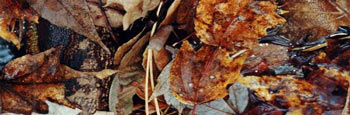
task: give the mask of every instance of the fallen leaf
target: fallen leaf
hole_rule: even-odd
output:
[[[307,76],[312,78],[307,80],[299,79],[289,75],[283,76],[264,76],[260,77],[254,76],[247,76],[240,79],[238,81],[251,90],[253,90],[255,95],[261,99],[267,101],[276,106],[282,108],[288,109],[290,114],[308,114],[315,113],[320,114],[327,110],[336,110],[344,107],[343,104],[345,100],[344,96],[340,93],[342,89],[335,81],[323,76],[322,74],[317,74],[321,76]]]
[[[249,95],[248,88],[245,87],[240,83],[237,82],[227,89],[229,90],[229,97],[228,101],[231,106],[232,104],[232,106],[235,110],[239,110],[234,112],[240,114],[245,111],[245,109],[248,105],[249,99]]]
[[[266,35],[266,29],[274,27],[279,24],[282,24],[286,21],[274,11],[278,8],[277,7],[276,3],[269,1],[260,1],[246,0],[242,1],[236,0],[229,0],[224,2],[220,0],[200,0],[197,7],[196,12],[196,16],[194,22],[196,34],[201,40],[203,42],[210,45],[219,46],[230,49],[245,48],[251,49],[255,45],[258,43],[257,39]],[[238,7],[231,7],[236,6]]]
[[[343,108],[342,115],[349,115],[350,113],[349,106],[350,108],[350,88],[348,88],[347,96],[344,109]]]
[[[103,7],[113,7],[118,6],[122,7],[125,11],[126,13],[124,14],[123,21],[123,30],[127,30],[130,25],[131,24],[138,19],[146,16],[148,12],[156,8],[160,2],[160,0],[107,0],[106,3],[107,4]]]
[[[88,6],[90,10],[90,14],[93,20],[95,25],[97,26],[108,27],[108,24],[109,23],[111,27],[116,27],[114,28],[120,27],[122,26],[122,22],[123,16],[121,13],[116,10],[109,8],[104,8],[105,10],[106,18],[103,14],[103,12],[100,8],[98,4],[90,2],[88,2]],[[108,21],[108,23],[106,22]]]
[[[9,26],[11,22],[10,22],[11,20],[4,18],[0,18],[0,37],[6,40],[7,41],[11,42],[18,48],[16,49],[20,49],[21,48],[20,43],[21,39],[14,33],[9,30],[8,31],[8,26]]]
[[[198,106],[195,111],[196,114],[203,115],[222,115],[233,114],[235,113],[227,103],[224,99],[219,99],[221,100],[217,100],[206,103],[199,105]]]
[[[349,1],[345,0],[335,0],[337,1],[329,0],[317,1],[303,0],[299,0],[291,2],[287,0],[280,0],[288,3],[281,8],[289,12],[283,15],[289,21],[285,24],[278,30],[277,35],[281,35],[293,41],[297,41],[301,39],[307,39],[311,41],[317,40],[319,38],[327,35],[336,30],[340,26],[349,26],[350,16],[349,11],[350,13],[349,7]]]
[[[184,41],[181,47],[177,53],[174,61],[172,65],[170,77],[169,77],[171,93],[173,95],[180,101],[186,104],[199,104],[222,98],[228,94],[226,87],[228,85],[234,83],[240,74],[240,70],[247,55],[244,50],[238,51],[230,51],[226,49],[208,45],[203,45],[199,50],[195,51],[189,42]]]
[[[49,109],[49,113],[47,114],[52,115],[60,115],[65,114],[76,115],[81,112],[81,110],[76,108],[77,109],[72,109],[63,105],[60,105],[49,101],[45,101],[45,103],[48,105]]]
[[[102,42],[96,30],[93,19],[89,13],[90,11],[87,2],[83,0],[77,0],[73,2],[68,0],[27,0],[27,1],[32,8],[40,14],[40,16],[47,20],[51,23],[55,25],[73,30],[73,31],[86,37],[90,40],[98,44],[99,45],[110,54],[110,52],[106,45]]]
[[[114,55],[114,66],[115,64],[118,68],[120,64],[122,59],[123,59],[123,56],[130,51],[130,50],[133,46],[140,38],[143,32],[142,30],[141,32],[134,37],[130,40],[119,47],[118,48],[115,54]]]
[[[165,102],[169,105],[171,105],[178,110],[178,111],[180,115],[183,111],[183,109],[187,107],[187,105],[182,103],[176,99],[173,95],[170,94],[170,86],[169,82],[170,70],[173,63],[173,61],[172,61],[167,64],[159,75],[157,81],[157,85],[155,87],[149,100],[153,100],[154,98],[159,96],[164,95]]]
[[[99,72],[79,72],[59,63],[60,46],[46,51],[35,55],[26,55],[16,59],[7,64],[3,70],[2,69],[3,76],[0,77],[1,81],[0,93],[1,97],[7,97],[12,95],[13,98],[2,98],[1,103],[10,106],[2,107],[2,111],[20,113],[28,113],[33,112],[46,113],[48,112],[48,108],[44,101],[49,100],[73,108],[78,107],[87,112],[92,113],[96,111],[99,103],[99,96],[102,94],[101,89],[102,81],[108,77],[119,71],[106,69]]]
[[[148,58],[144,58],[148,56],[148,50],[150,49],[152,50],[153,62],[156,68],[155,69],[157,70],[153,70],[157,72],[162,70],[171,60],[171,56],[169,52],[165,49],[165,44],[167,41],[169,37],[171,32],[173,31],[173,27],[169,25],[166,26],[160,27],[153,37],[151,37],[148,45],[144,51],[143,53],[143,57],[142,64],[144,68],[146,67],[147,59]]]

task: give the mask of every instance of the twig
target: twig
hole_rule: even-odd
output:
[[[153,69],[153,62],[152,55],[152,51],[150,48],[148,51],[148,55],[149,54],[151,59],[150,60],[150,74],[151,82],[152,94],[154,90],[154,84]],[[157,98],[155,98],[154,101],[156,109],[157,115],[160,115],[160,109],[158,103]]]
[[[106,24],[107,28],[108,29],[111,36],[114,41],[118,44],[119,42],[115,35],[114,34],[111,26],[108,18],[105,12],[106,11],[105,8],[102,7],[103,3],[102,5],[102,0],[99,0],[99,7],[102,11],[102,15],[104,16],[106,20]]]
[[[146,115],[149,115],[148,98],[148,83],[149,85],[148,81],[149,77],[149,73],[150,63],[149,64],[150,60],[150,56],[152,55],[148,55],[147,58],[146,74],[145,83],[145,107]]]

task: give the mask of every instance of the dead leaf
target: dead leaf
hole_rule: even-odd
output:
[[[224,99],[219,99],[221,100],[217,100],[206,103],[200,105],[196,108],[195,113],[201,115],[222,115],[233,114],[235,113],[231,108]]]
[[[289,75],[283,76],[264,76],[260,77],[254,76],[248,76],[244,77],[238,81],[251,90],[255,91],[254,94],[261,99],[269,102],[278,107],[284,108],[289,110],[289,114],[309,114],[313,113],[320,114],[327,110],[334,110],[338,109],[343,108],[343,104],[346,99],[341,95],[343,94],[335,93],[342,90],[336,82],[322,75],[317,74],[321,76],[314,76],[307,80],[299,79]]]
[[[343,108],[342,115],[349,115],[350,113],[349,106],[350,108],[350,88],[348,88],[347,96],[344,109]],[[350,84],[350,83],[349,82],[349,84]]]
[[[147,33],[141,38],[137,41],[129,51],[129,52],[124,55],[121,61],[122,62],[124,62],[120,64],[119,68],[121,68],[129,66],[133,64],[137,61],[140,61],[138,60],[134,60],[136,59],[142,56],[140,56],[144,49],[145,49],[146,45],[149,40],[149,38],[150,32]]]
[[[0,99],[2,104],[12,105],[13,106],[2,107],[2,111],[26,113],[35,112],[44,113],[48,112],[48,108],[44,101],[49,100],[72,108],[79,107],[83,110],[91,113],[95,112],[99,102],[99,97],[102,93],[101,90],[102,80],[116,73],[116,70],[108,70],[108,69],[98,72],[82,72],[76,71],[66,66],[60,64],[59,61],[60,47],[58,48],[54,48],[35,55],[26,55],[16,59],[7,64],[3,70],[4,76],[1,77],[2,81],[1,82],[0,93],[1,97],[6,97],[12,95],[13,98]]]
[[[52,115],[58,115],[67,114],[68,113],[72,115],[76,115],[81,112],[81,110],[76,108],[77,109],[72,109],[65,106],[54,103],[49,101],[45,101],[45,103],[48,105],[49,109],[49,113],[47,114]]]
[[[132,39],[125,43],[117,49],[116,53],[114,55],[114,66],[115,64],[118,68],[120,64],[122,59],[123,59],[123,56],[128,53],[135,43],[140,39],[141,35],[144,32],[142,31],[134,37]]]
[[[186,104],[199,104],[218,99],[222,98],[228,94],[226,87],[228,84],[232,84],[239,76],[240,70],[247,55],[244,50],[238,51],[230,51],[226,49],[221,48],[208,45],[203,45],[200,49],[196,51],[192,48],[191,44],[186,41],[184,41],[181,47],[177,53],[174,61],[172,65],[170,77],[169,77],[171,93],[173,95],[180,101]]]
[[[106,5],[103,7],[110,7],[121,6],[125,11],[126,12],[123,18],[123,30],[126,30],[134,21],[138,19],[146,16],[148,12],[156,8],[158,5],[160,1],[161,0],[107,0]]]
[[[171,105],[178,110],[179,114],[181,114],[183,110],[183,109],[187,107],[188,106],[184,104],[177,100],[174,96],[170,94],[169,78],[170,72],[171,67],[173,63],[173,60],[166,65],[158,77],[157,81],[157,85],[155,87],[149,100],[153,100],[154,98],[159,96],[164,95],[165,102],[169,105]]]
[[[319,38],[327,35],[336,30],[340,26],[349,26],[350,16],[349,12],[350,12],[349,8],[350,8],[348,0],[335,0],[337,1],[331,0],[316,1],[304,0],[299,0],[291,2],[287,0],[281,0],[289,3],[282,8],[290,13],[283,14],[285,18],[286,16],[287,23],[282,26],[278,31],[277,35],[282,35],[287,38],[296,41],[302,39],[307,39],[311,41],[317,40]]]
[[[148,49],[152,49],[153,59],[154,57],[153,62],[156,68],[155,69],[157,70],[153,70],[157,72],[162,70],[171,60],[171,56],[169,52],[165,49],[165,44],[167,41],[169,37],[171,32],[173,31],[173,27],[169,25],[166,26],[160,27],[155,35],[151,37],[149,43],[147,47],[144,51],[143,53],[143,57],[142,64],[145,69],[147,61],[147,58],[144,57],[147,57],[148,53]]]
[[[27,1],[32,8],[39,13],[41,17],[48,20],[51,23],[55,25],[73,30],[73,31],[86,37],[90,40],[98,44],[99,45],[110,54],[110,52],[106,45],[102,42],[96,30],[93,19],[89,13],[90,11],[87,2],[84,0],[77,0],[73,2],[68,0],[27,0]]]
[[[109,8],[104,8],[105,10],[106,17],[104,16],[102,11],[98,5],[98,4],[90,2],[87,3],[90,10],[90,14],[93,20],[95,25],[97,26],[108,27],[108,25],[107,21],[108,21],[111,27],[116,27],[114,28],[120,27],[122,26],[122,22],[123,16],[121,13],[116,10]]]
[[[231,106],[235,109],[233,110],[239,110],[234,112],[240,114],[246,110],[244,109],[248,106],[249,98],[249,93],[247,88],[245,87],[240,83],[237,82],[227,89],[229,90],[229,97],[228,101]]]
[[[279,24],[282,24],[286,21],[274,11],[278,8],[277,7],[276,3],[269,1],[260,1],[246,0],[242,1],[236,0],[229,0],[224,2],[220,0],[200,0],[197,7],[196,12],[196,17],[194,22],[195,26],[196,35],[205,43],[210,45],[219,46],[230,49],[245,48],[251,48],[258,43],[257,39],[266,35],[266,29],[274,27]],[[236,6],[238,7],[231,7]]]
[[[9,24],[10,26],[10,22],[11,20],[4,18],[0,18],[0,37],[4,39],[9,42],[11,42],[18,48],[16,49],[20,49],[21,48],[20,43],[21,39],[18,37],[17,36],[17,35],[9,30],[8,29]]]

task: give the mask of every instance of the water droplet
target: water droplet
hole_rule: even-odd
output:
[[[193,87],[193,83],[189,83],[188,85],[189,87]]]
[[[199,89],[199,92],[204,92],[204,90],[203,89]]]
[[[181,97],[185,96],[184,95],[180,93],[179,96]]]
[[[209,78],[211,79],[215,79],[215,76],[214,75],[210,75]]]

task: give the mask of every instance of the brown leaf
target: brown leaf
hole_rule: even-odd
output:
[[[170,53],[165,49],[165,44],[167,41],[171,32],[173,31],[173,27],[168,25],[160,28],[159,29],[155,35],[151,37],[148,45],[143,54],[144,58],[142,63],[144,68],[146,67],[147,60],[148,59],[144,57],[147,57],[148,53],[148,49],[152,49],[153,59],[153,63],[157,66],[155,66],[157,70],[154,71],[160,71],[172,60],[171,57]]]
[[[107,0],[106,5],[103,7],[112,7],[121,6],[125,11],[126,12],[123,18],[123,29],[125,30],[135,21],[140,18],[145,17],[148,12],[149,11],[155,9],[158,5],[160,1],[161,0]]]
[[[235,82],[239,75],[241,67],[247,55],[244,50],[238,51],[231,51],[221,48],[208,45],[204,45],[196,52],[186,40],[182,45],[178,52],[172,65],[170,77],[169,77],[171,93],[180,101],[186,104],[199,104],[207,102],[213,100],[222,98],[228,94],[226,86]]]
[[[76,0],[72,2],[73,1],[67,0],[27,0],[27,1],[31,7],[37,11],[41,16],[42,17],[46,19],[53,24],[70,29],[77,33],[85,36],[85,37],[101,46],[103,49],[110,53],[109,49],[107,47],[101,40],[101,39],[98,34],[92,18],[90,14],[89,15],[90,10],[89,10],[87,2],[84,0]]]
[[[44,101],[49,100],[66,106],[75,108],[76,107],[82,108],[83,112],[93,113],[95,112],[100,100],[99,98],[102,94],[101,87],[103,80],[117,72],[116,70],[110,70],[106,69],[99,72],[79,72],[59,63],[60,46],[59,48],[54,48],[35,55],[26,55],[16,59],[7,64],[3,70],[4,75],[0,79],[2,79],[1,83],[0,92],[1,97],[8,95],[15,95],[14,98],[4,99],[0,100],[2,104],[9,105],[24,105],[22,106],[11,106],[11,108],[2,107],[2,111],[15,112],[28,113],[32,112],[47,113],[48,108]]]
[[[116,52],[114,55],[114,66],[115,64],[118,68],[120,64],[122,59],[123,59],[123,56],[127,54],[133,46],[140,38],[143,31],[142,31],[130,40],[122,45],[123,46],[118,47],[117,51]]]
[[[197,7],[197,12],[194,24],[195,24],[195,28],[196,34],[203,42],[210,45],[219,46],[230,49],[239,48],[251,48],[258,43],[257,40],[259,38],[266,35],[266,29],[275,27],[278,24],[282,24],[286,21],[276,13],[277,6],[274,2],[268,1],[238,0],[230,0],[223,2],[220,0],[200,0]],[[236,6],[238,7],[231,7]]]
[[[119,12],[113,9],[109,8],[103,8],[105,9],[106,17],[104,16],[102,11],[98,5],[98,4],[90,2],[87,3],[90,10],[90,14],[93,20],[95,25],[97,26],[108,27],[107,21],[108,21],[111,27],[116,27],[114,28],[121,27],[122,25],[122,23],[123,15]],[[107,16],[108,20],[106,18]]]
[[[349,11],[350,13],[350,2],[347,0],[324,0],[320,1],[300,0],[288,1],[290,0],[281,0],[289,3],[282,8],[290,13],[283,14],[285,18],[286,16],[287,23],[283,25],[277,34],[282,35],[294,41],[301,39],[306,38],[313,41],[323,36],[325,36],[336,30],[340,26],[349,26],[350,16]]]

